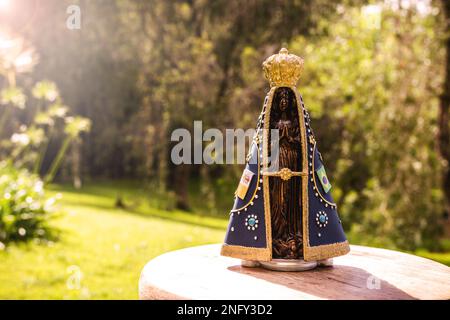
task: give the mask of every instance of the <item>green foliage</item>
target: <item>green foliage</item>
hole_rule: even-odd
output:
[[[23,123],[15,128],[17,131],[12,134],[10,140],[1,144],[5,147],[3,153],[3,159],[8,159],[12,161],[16,167],[31,169],[35,174],[40,174],[45,176],[44,181],[48,183],[52,182],[55,177],[58,170],[62,164],[65,156],[73,142],[78,140],[81,134],[90,130],[91,126],[91,121],[86,118],[78,116],[72,116],[69,112],[70,108],[62,103],[55,83],[48,81],[40,81],[35,84],[31,91],[34,98],[38,99],[34,108],[33,120],[29,123]],[[2,103],[5,108],[19,107],[22,110],[25,106],[25,101],[29,100],[20,88],[16,87],[9,87],[2,91]],[[55,139],[60,140],[59,147],[50,163],[46,173],[43,164],[44,159],[47,155],[49,143]],[[11,121],[12,114],[5,111],[1,120],[2,122]]]
[[[10,88],[3,89],[0,94],[0,104],[4,109],[8,105],[22,109],[25,107],[26,100],[26,96],[25,95],[21,89],[16,87],[8,87]]]
[[[91,126],[91,122],[89,119],[77,116],[78,117],[70,117],[66,118],[66,126],[64,130],[67,135],[72,139],[74,139],[78,137],[81,133],[85,132],[89,132]]]
[[[39,126],[46,127],[54,127],[55,125],[55,121],[58,121],[58,119],[62,119],[64,120],[68,112],[68,107],[63,105],[59,103],[54,103],[49,106],[47,111],[42,111],[36,114],[34,121],[35,124]]]
[[[38,177],[28,173],[26,170],[19,170],[10,165],[5,162],[0,162],[0,246],[3,247],[10,242],[26,241],[32,239],[49,239],[51,235],[48,225],[49,219],[53,214],[53,205],[56,198],[47,198],[44,193],[43,183]]]
[[[67,135],[62,144],[58,152],[53,161],[44,181],[48,183],[52,182],[54,178],[59,167],[60,167],[64,157],[69,147],[71,142],[77,139],[82,132],[87,132],[90,130],[91,122],[90,120],[82,117],[68,117],[65,119],[66,125],[64,131]]]
[[[48,238],[50,234],[48,223],[55,198],[46,199],[44,193],[44,183],[52,182],[72,142],[79,139],[80,134],[90,130],[90,122],[87,118],[68,116],[68,108],[60,103],[58,91],[55,84],[50,82],[38,82],[32,90],[35,98],[39,98],[50,105],[39,104],[33,123],[20,125],[17,132],[13,133],[8,143],[3,142],[2,145],[6,147],[3,153],[0,164],[0,241],[1,247],[10,242],[24,241],[32,239]],[[18,107],[24,109],[26,98],[21,89],[14,87],[10,87],[2,91],[2,103],[5,108]],[[37,175],[44,172],[42,168],[42,160],[46,154],[48,145],[51,139],[63,135],[64,139],[52,161],[43,181]],[[3,112],[2,122],[9,121],[12,113]],[[34,174],[29,173],[34,166]]]
[[[48,81],[41,81],[37,83],[36,83],[32,90],[32,93],[35,98],[52,102],[56,100],[59,96],[58,90],[55,83]]]
[[[25,90],[16,85],[16,73],[21,73],[21,68],[17,68],[12,65],[9,69],[0,72],[7,84],[6,88],[0,90],[0,223],[0,244],[3,248],[7,242],[22,241],[33,239],[46,238],[49,234],[47,223],[50,216],[51,207],[55,199],[51,198],[46,200],[44,194],[44,183],[52,182],[69,148],[73,142],[79,142],[81,133],[89,131],[91,122],[86,118],[69,115],[69,108],[62,103],[56,84],[49,81],[38,81],[31,90],[33,98],[26,95]],[[63,138],[47,171],[43,166],[43,160],[47,153],[50,141]],[[15,47],[14,43],[23,43],[20,37],[11,42],[0,54],[0,60],[7,60],[21,51],[21,45]],[[45,175],[44,182],[39,178],[39,174]],[[27,117],[22,114],[29,116],[32,120],[21,120]],[[23,53],[28,55],[30,50]],[[21,109],[19,113],[14,109]]]

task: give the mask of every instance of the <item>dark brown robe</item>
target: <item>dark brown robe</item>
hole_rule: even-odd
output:
[[[303,257],[302,232],[301,199],[301,184],[300,177],[293,177],[287,181],[283,180],[279,177],[270,177],[270,194],[271,214],[272,236],[273,258],[292,259],[298,259]],[[301,172],[301,145],[298,116],[296,105],[295,98],[291,92],[287,90],[282,93],[283,87],[278,93],[277,97],[274,101],[270,118],[270,128],[279,130],[279,153],[278,158],[272,161],[278,162],[278,170],[284,168],[288,168],[292,171]],[[281,94],[290,99],[288,105],[283,111],[280,107]]]

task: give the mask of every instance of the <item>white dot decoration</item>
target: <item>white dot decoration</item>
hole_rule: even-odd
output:
[[[245,222],[245,226],[246,226],[248,230],[253,231],[257,229],[259,221],[257,215],[253,214],[251,214],[247,216]]]
[[[319,211],[316,215],[316,224],[321,228],[322,228],[326,227],[328,223],[328,218],[329,220],[327,213],[324,211]]]

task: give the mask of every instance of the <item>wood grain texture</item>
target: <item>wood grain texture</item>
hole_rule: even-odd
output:
[[[347,255],[335,258],[333,267],[320,268],[304,272],[276,272],[258,268],[245,268],[240,265],[240,260],[220,256],[220,244],[188,248],[164,254],[150,261],[143,269],[139,283],[139,299],[241,299],[245,300],[276,299],[450,299],[450,268],[446,266],[430,260],[412,255],[390,250],[351,245],[351,252]]]

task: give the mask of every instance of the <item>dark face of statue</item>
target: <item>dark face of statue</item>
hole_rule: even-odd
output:
[[[279,106],[281,111],[283,112],[284,111],[288,108],[289,102],[289,98],[288,91],[286,90],[282,90],[280,93],[280,102]]]

